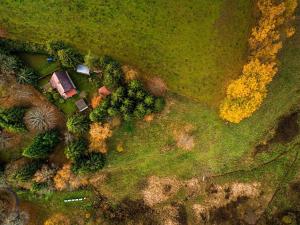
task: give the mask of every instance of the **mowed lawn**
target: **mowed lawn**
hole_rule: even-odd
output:
[[[264,154],[253,160],[252,155],[253,151],[258,142],[262,140],[272,128],[276,127],[278,118],[299,105],[300,101],[300,36],[299,34],[287,44],[280,57],[281,62],[280,71],[269,87],[269,94],[262,106],[250,119],[246,119],[238,125],[226,123],[219,118],[216,110],[183,97],[172,95],[168,97],[172,103],[167,113],[156,119],[150,124],[143,122],[133,125],[124,124],[121,129],[116,131],[111,141],[111,151],[108,157],[108,164],[105,169],[111,173],[109,181],[102,189],[119,199],[127,195],[137,198],[137,191],[148,176],[154,175],[163,176],[175,176],[183,179],[212,174],[216,175],[236,170],[251,168],[273,158],[288,148],[284,146],[274,147],[273,153]],[[177,148],[174,144],[173,131],[182,129],[187,124],[194,126],[195,147],[191,152]],[[279,167],[268,169],[266,176],[270,178],[283,173]],[[115,148],[117,143],[123,143],[125,151],[121,153],[116,152]],[[163,150],[170,146],[168,151]]]
[[[113,0],[101,1],[97,0],[53,1],[40,0],[34,1],[21,1],[1,0],[0,5],[0,24],[6,28],[11,38],[41,42],[51,39],[62,40],[79,48],[84,53],[89,50],[100,55],[107,54],[115,57],[123,62],[137,67],[147,72],[147,76],[161,76],[172,91],[214,106],[222,96],[226,82],[230,79],[238,76],[247,52],[247,41],[249,33],[254,21],[253,16],[253,4],[251,0],[191,0],[187,1],[171,0],[150,1],[146,0],[129,0],[117,1]]]

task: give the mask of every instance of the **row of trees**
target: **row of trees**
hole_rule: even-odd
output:
[[[297,0],[285,0],[281,3],[277,5],[273,4],[273,0],[258,0],[258,7],[261,13],[261,16],[257,26],[253,28],[250,39],[249,40],[250,52],[249,62],[245,65],[244,65],[242,74],[238,79],[231,82],[227,88],[226,97],[223,101],[220,107],[220,116],[226,120],[234,123],[238,123],[242,120],[250,116],[259,108],[267,94],[267,86],[272,80],[278,71],[277,58],[278,53],[282,46],[282,42],[285,38],[289,38],[295,33],[295,28],[290,24],[294,18],[294,14],[297,4]]]

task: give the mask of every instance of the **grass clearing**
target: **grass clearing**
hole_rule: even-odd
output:
[[[300,52],[299,33],[287,45],[281,56],[281,65],[279,74],[270,85],[268,97],[260,109],[250,118],[245,120],[238,125],[226,123],[219,118],[216,110],[183,97],[171,95],[169,100],[175,103],[170,108],[170,112],[156,119],[150,125],[143,122],[129,126],[127,125],[116,131],[111,141],[111,151],[108,157],[108,164],[105,169],[113,173],[105,189],[119,198],[126,196],[136,197],[140,181],[150,175],[167,176],[175,175],[180,178],[185,179],[197,176],[201,176],[207,173],[219,174],[230,171],[244,168],[246,169],[271,159],[275,156],[273,154],[262,157],[257,163],[250,157],[256,145],[267,133],[270,129],[275,127],[279,117],[288,112],[300,101],[299,87],[300,83],[300,66],[299,62]],[[172,132],[177,129],[181,129],[185,124],[190,124],[196,127],[195,136],[196,144],[194,150],[186,151],[173,147],[169,152],[162,152],[163,148],[172,142]],[[113,150],[118,142],[124,143],[125,151],[121,154]],[[275,155],[281,153],[284,146],[274,148]]]
[[[0,4],[0,22],[7,29],[9,36],[14,39],[27,40],[35,42],[43,42],[50,39],[59,39],[76,46],[84,52],[90,50],[98,55],[108,54],[124,62],[148,72],[148,76],[157,75],[164,79],[171,90],[204,102],[211,105],[215,105],[215,101],[221,98],[223,93],[223,88],[228,80],[239,75],[242,66],[247,52],[247,41],[249,32],[253,23],[252,11],[253,3],[248,0],[200,0],[182,1],[170,0],[152,1],[144,0],[136,2],[131,0],[119,1],[109,0],[104,3],[100,3],[96,0],[68,2],[30,1],[21,1],[2,0]]]

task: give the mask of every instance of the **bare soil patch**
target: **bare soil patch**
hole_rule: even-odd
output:
[[[161,78],[158,77],[154,77],[146,81],[146,86],[147,88],[153,95],[158,96],[164,96],[168,89],[166,84],[165,83]]]
[[[193,126],[188,124],[189,125],[184,126],[181,130],[175,129],[173,132],[174,138],[176,142],[177,147],[186,150],[191,150],[194,148],[195,144],[195,139],[193,135],[193,131],[196,129]]]
[[[148,185],[142,192],[145,203],[150,206],[153,206],[157,204],[167,200],[174,195],[178,191],[181,186],[181,184],[177,179],[173,178],[161,178],[154,176],[152,176],[148,178]]]
[[[206,192],[206,196],[202,204],[194,204],[193,207],[197,224],[222,224],[226,225],[245,224],[255,224],[260,215],[265,207],[266,197],[262,196],[261,186],[260,183],[231,183],[233,184],[218,185],[212,184],[207,187]]]

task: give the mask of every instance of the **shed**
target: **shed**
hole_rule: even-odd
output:
[[[88,106],[84,100],[85,99],[80,99],[74,103],[76,104],[76,105],[79,111],[81,112],[89,108],[88,107]]]
[[[90,75],[90,69],[86,66],[82,64],[81,64],[77,66],[76,71],[76,72],[87,75]]]
[[[98,89],[98,91],[99,95],[100,95],[104,97],[105,97],[111,94],[111,92],[106,86],[102,86],[102,87]]]

